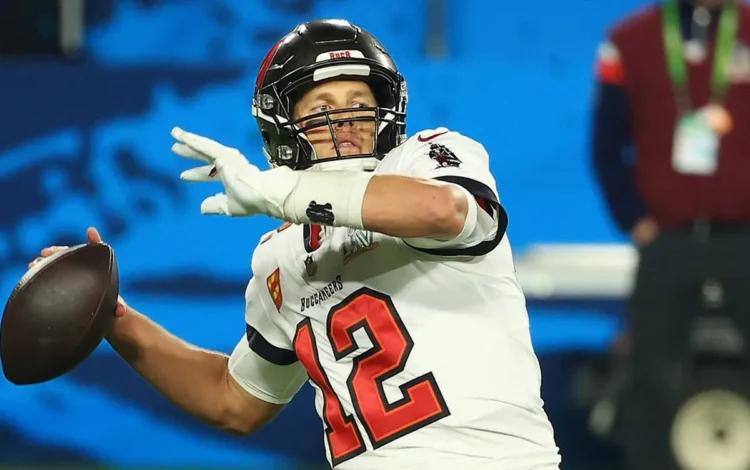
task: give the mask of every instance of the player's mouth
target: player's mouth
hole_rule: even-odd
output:
[[[337,143],[338,149],[341,154],[352,155],[358,154],[362,152],[360,140],[354,136],[337,136]]]

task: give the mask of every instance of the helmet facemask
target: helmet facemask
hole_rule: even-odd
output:
[[[336,77],[331,80],[361,80],[369,85],[377,102],[376,106],[364,106],[327,110],[304,116],[298,119],[292,119],[294,106],[305,92],[320,84],[310,78],[294,82],[284,90],[278,91],[275,86],[267,87],[255,96],[253,109],[254,114],[261,119],[261,131],[264,142],[264,150],[271,166],[289,166],[297,170],[358,170],[373,171],[385,154],[405,140],[405,116],[406,90],[404,82],[396,83],[386,76],[373,74],[369,77]],[[319,139],[331,141],[334,155],[318,155],[314,145]],[[350,146],[359,147],[359,152],[351,153]]]

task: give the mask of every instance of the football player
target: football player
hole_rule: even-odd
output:
[[[444,128],[422,131],[407,139],[405,129],[407,86],[391,57],[374,36],[342,19],[303,23],[279,41],[266,57],[259,72],[252,105],[271,169],[261,172],[237,150],[175,127],[173,152],[205,163],[182,174],[184,181],[221,181],[226,192],[205,199],[201,213],[235,216],[267,215],[286,222],[262,238],[251,260],[253,275],[246,289],[246,332],[230,356],[192,347],[121,303],[109,343],[148,381],[185,410],[214,425],[239,434],[251,433],[270,421],[308,380],[315,389],[328,461],[336,469],[440,469],[557,470],[560,458],[540,395],[540,367],[532,347],[524,296],[516,279],[510,245],[506,236],[507,215],[500,203],[485,148],[474,140]],[[90,228],[89,242],[101,242],[100,234]]]

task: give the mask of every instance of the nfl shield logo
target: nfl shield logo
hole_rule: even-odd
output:
[[[306,273],[309,277],[313,277],[316,275],[317,271],[317,264],[314,260],[312,256],[313,255],[308,255],[304,262],[305,269]]]

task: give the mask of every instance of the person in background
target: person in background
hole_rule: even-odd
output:
[[[674,409],[685,386],[690,331],[706,282],[717,282],[736,325],[747,339],[750,328],[750,6],[734,0],[670,0],[637,12],[617,24],[598,50],[597,67],[598,86],[593,125],[593,165],[612,218],[638,247],[640,258],[629,309],[632,377],[629,405],[625,420],[625,456],[627,469],[662,470],[688,465],[671,447]]]

